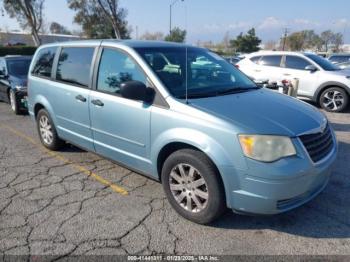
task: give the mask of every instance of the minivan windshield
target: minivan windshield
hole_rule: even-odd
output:
[[[333,64],[324,58],[320,56],[313,54],[305,54],[305,56],[309,58],[319,65],[321,68],[327,71],[336,71],[341,70],[338,66]]]
[[[8,60],[7,63],[9,74],[9,75],[18,76],[26,76],[28,73],[31,60],[30,59],[18,60],[20,59],[17,59],[13,60]]]
[[[255,83],[237,69],[223,58],[216,54],[207,50],[193,47],[160,47],[152,48],[136,48],[136,50],[150,66],[173,96],[180,99],[186,98],[186,85],[187,87],[187,98],[197,98],[213,96],[217,96],[253,90],[258,88]]]

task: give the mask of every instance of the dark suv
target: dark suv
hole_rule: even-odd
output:
[[[27,56],[6,56],[4,57],[0,57],[0,99],[11,104],[11,107],[15,114],[18,114],[24,111],[27,111],[27,106],[26,102],[27,96],[27,82],[28,72],[31,60],[31,57]]]

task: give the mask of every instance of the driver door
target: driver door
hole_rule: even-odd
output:
[[[147,84],[147,78],[145,74],[136,62],[126,53],[115,48],[110,48],[104,47],[100,55],[100,59],[96,79],[95,89],[91,92],[89,101],[90,105],[91,126],[93,134],[95,149],[97,153],[137,170],[141,170],[151,173],[150,148],[150,119],[152,106],[140,101],[136,101],[124,98],[120,94],[120,85],[124,82],[136,80]]]

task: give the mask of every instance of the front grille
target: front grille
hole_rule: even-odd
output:
[[[331,130],[328,124],[327,125],[325,129],[322,133],[317,133],[313,134],[303,135],[299,137],[309,154],[314,163],[318,162],[324,158],[332,151],[333,145],[333,140]]]

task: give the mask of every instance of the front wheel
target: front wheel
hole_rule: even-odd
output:
[[[329,88],[322,92],[321,97],[320,95],[319,103],[322,108],[329,112],[340,112],[346,109],[346,108],[348,104],[348,95],[344,89],[336,87],[331,87],[333,88]]]
[[[21,114],[20,113],[18,102],[18,100],[14,91],[14,90],[11,89],[9,93],[10,103],[12,111],[17,115]]]
[[[185,149],[177,151],[169,156],[164,163],[162,170],[162,182],[164,190],[171,205],[180,215],[196,223],[203,224],[207,224],[215,220],[225,211],[226,207],[224,189],[218,172],[211,160],[204,153],[190,149]]]

